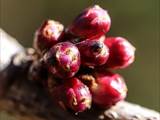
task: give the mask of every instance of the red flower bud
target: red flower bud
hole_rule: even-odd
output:
[[[39,54],[43,54],[45,52],[55,44],[57,43],[59,39],[58,39],[60,35],[63,30],[63,25],[56,21],[50,20],[46,20],[36,32],[35,34],[34,43],[34,47],[38,52]]]
[[[125,99],[125,98],[127,94],[127,87],[122,77],[118,74],[112,73],[102,68],[98,69],[96,69],[96,71],[89,73],[83,73],[78,76],[79,79],[88,86],[91,92],[93,101],[95,104],[102,108],[106,108],[110,107],[120,101]]]
[[[74,111],[79,112],[83,111],[91,107],[91,101],[92,101],[90,92],[87,86],[86,86],[80,81],[76,78],[72,78],[68,83],[67,81],[66,90],[66,94],[68,107],[69,107],[74,110]]]
[[[99,39],[105,39],[101,37],[102,38],[94,39],[88,39],[81,42],[77,44],[77,46],[80,52],[81,56],[81,61],[82,65],[87,66],[92,66],[90,67],[99,66],[105,64],[109,56],[109,51],[107,46],[105,46],[105,44]]]
[[[51,90],[49,91],[51,91],[51,95],[54,101],[59,104],[62,108],[69,108],[75,112],[81,112],[85,110],[90,108],[91,107],[91,103],[92,99],[90,92],[87,86],[83,84],[80,80],[76,78],[73,78],[67,81],[65,81],[65,83],[57,87],[55,87]]]
[[[79,51],[75,45],[69,42],[62,42],[60,43],[59,43],[53,46],[44,56],[44,58],[43,58],[45,62],[48,66],[50,72],[56,77],[64,79],[64,78],[68,78],[73,77],[78,70],[79,70],[80,64],[80,56]]]
[[[79,14],[73,22],[68,28],[68,32],[72,33],[73,35],[78,36],[82,38],[85,38],[98,37],[103,35],[109,31],[111,25],[111,21],[109,16],[106,10],[102,9],[100,6],[96,5],[92,7],[90,7],[86,9],[80,14]]]
[[[106,46],[108,46],[110,53],[109,58],[106,64],[107,67],[109,68],[116,69],[121,68],[125,68],[130,65],[130,64],[134,62],[135,54],[135,47],[124,38],[120,37],[108,37],[110,38],[106,38],[104,42]]]
[[[102,72],[97,72],[94,74],[96,82],[96,86],[95,84],[90,88],[91,90],[92,96],[93,94],[93,99],[94,103],[95,103],[101,107],[109,107],[124,99],[125,99],[125,98],[127,94],[127,87],[122,77],[118,74],[113,73],[104,71]]]

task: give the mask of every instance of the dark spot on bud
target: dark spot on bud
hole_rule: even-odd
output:
[[[95,42],[91,47],[92,51],[95,52],[101,52],[102,48],[103,48],[103,44],[99,42]]]

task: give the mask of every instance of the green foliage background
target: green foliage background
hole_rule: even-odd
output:
[[[160,93],[159,60],[159,39],[160,41],[159,32],[159,0],[97,0],[96,3],[102,7],[107,9],[112,19],[112,26],[108,36],[122,36],[127,38],[136,48],[136,61],[132,66],[127,69],[119,71],[124,77],[128,85],[129,91],[128,96],[128,100],[145,106],[160,111]],[[20,43],[29,48],[32,44],[33,34],[36,29],[41,23],[45,18],[51,18],[62,22],[66,27],[80,11],[89,6],[94,4],[95,2],[94,0],[1,0],[1,17],[1,24],[0,26],[10,34],[19,40]]]

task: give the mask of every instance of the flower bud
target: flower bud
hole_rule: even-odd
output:
[[[96,5],[92,7],[90,7],[86,9],[76,17],[72,24],[68,27],[68,32],[72,33],[73,35],[78,36],[82,38],[101,37],[99,36],[101,36],[108,32],[110,28],[111,24],[111,20],[109,15],[108,15],[107,11],[101,8],[100,6]]]
[[[82,65],[91,67],[98,66],[105,64],[109,56],[109,50],[107,46],[104,46],[106,45],[102,42],[104,41],[99,40],[102,38],[97,38],[95,39],[88,39],[81,42],[77,44],[77,46],[80,52],[81,56],[81,63]]]
[[[47,65],[50,72],[56,77],[64,79],[64,78],[68,78],[72,77],[78,72],[80,65],[80,54],[78,48],[73,44],[69,42],[63,42],[59,43],[55,45],[44,55],[43,59]]]
[[[114,69],[125,68],[129,66],[130,64],[134,62],[135,56],[135,47],[124,38],[120,37],[108,37],[110,38],[106,38],[104,42],[106,46],[108,46],[110,53],[108,60],[106,63],[106,66],[109,68]]]
[[[52,20],[48,20],[44,21],[44,22],[36,32],[35,34],[34,43],[34,47],[40,55],[44,54],[47,50],[49,50],[52,46],[58,42],[60,41],[58,41],[59,39],[60,34],[61,36],[61,32],[62,32],[64,27],[63,26],[63,25],[56,21]]]
[[[122,100],[124,100],[127,94],[127,87],[122,77],[118,74],[112,73],[108,71],[106,71],[100,72],[98,71],[94,73],[94,74],[96,81],[97,85],[96,86],[92,86],[91,88],[91,92],[93,96],[93,100],[95,104],[99,105],[101,107],[106,108],[104,107],[109,107],[113,105]]]
[[[51,91],[51,95],[54,101],[54,102],[58,103],[61,107],[65,109],[68,108],[72,110],[77,113],[77,112],[81,112],[85,110],[90,108],[91,106],[92,99],[91,94],[87,86],[82,83],[79,79],[74,77],[75,78],[72,78],[67,81],[65,81],[65,83],[57,87],[55,87],[51,90],[49,91]]]

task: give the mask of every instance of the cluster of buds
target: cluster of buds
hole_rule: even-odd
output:
[[[86,9],[79,14],[67,28],[66,28],[59,22],[52,20],[46,20],[40,27],[35,34],[33,45],[38,55],[38,60],[31,65],[29,75],[31,80],[37,81],[41,81],[54,102],[63,108],[67,110],[68,109],[76,113],[85,111],[87,109],[91,108],[92,104],[95,104],[100,107],[105,108],[111,107],[113,105],[122,100],[124,100],[127,94],[127,87],[125,82],[122,76],[116,73],[113,73],[112,70],[125,68],[134,62],[135,50],[134,46],[128,41],[124,38],[120,37],[106,37],[106,35],[109,30],[111,26],[111,20],[108,12],[97,5],[95,5]]]

